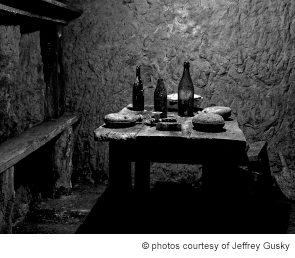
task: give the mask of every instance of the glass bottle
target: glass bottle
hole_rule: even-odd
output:
[[[194,89],[192,80],[190,74],[189,70],[190,64],[189,62],[184,62],[184,67],[183,74],[178,87],[178,112],[179,116],[186,117],[188,117],[193,116],[194,104]]]
[[[143,85],[140,74],[140,66],[137,66],[136,69],[136,77],[135,81],[133,85],[133,110],[138,111],[143,111],[144,109],[144,94]]]
[[[156,88],[154,92],[154,111],[157,111],[162,112],[161,117],[162,118],[166,118],[167,116],[167,91],[163,79],[158,79]]]

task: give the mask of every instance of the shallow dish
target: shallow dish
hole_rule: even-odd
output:
[[[169,94],[167,97],[167,106],[168,110],[173,111],[177,111],[178,109],[178,93],[172,93],[174,94]],[[203,99],[200,95],[194,94],[194,109],[195,109],[199,108],[201,103]]]

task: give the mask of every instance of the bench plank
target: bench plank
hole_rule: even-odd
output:
[[[267,147],[267,142],[265,141],[260,141],[252,143],[251,143],[249,147],[249,150],[247,151],[247,155],[250,162],[258,162],[261,157],[261,156],[263,149]]]
[[[28,155],[42,146],[61,133],[67,128],[78,121],[80,116],[77,114],[67,114],[55,120],[47,121],[39,125],[33,127],[27,130],[19,135],[8,140],[0,145],[0,173],[2,173],[10,167]]]

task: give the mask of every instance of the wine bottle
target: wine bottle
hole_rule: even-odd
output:
[[[135,81],[133,85],[133,110],[138,111],[143,111],[144,109],[144,95],[143,84],[141,79],[140,70],[140,66],[137,66],[136,69],[136,77]]]
[[[184,65],[183,74],[178,87],[178,112],[179,116],[188,117],[193,116],[194,104],[194,89],[192,80],[190,74],[189,70],[190,64],[189,62],[184,62]]]
[[[162,112],[161,117],[162,118],[166,118],[167,116],[167,91],[163,79],[158,79],[156,88],[154,92],[154,111]]]

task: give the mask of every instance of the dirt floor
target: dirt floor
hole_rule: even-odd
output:
[[[131,190],[125,193],[112,191],[104,185],[97,185],[87,184],[75,186],[70,194],[57,199],[48,199],[34,204],[30,212],[22,223],[13,228],[13,234],[53,234],[94,233],[284,233],[295,233],[295,205],[287,200],[276,191],[274,199],[267,201],[250,198],[228,200],[227,198],[211,199],[203,198],[202,193],[197,189],[175,184],[158,184],[145,195],[140,194]]]
[[[98,197],[105,191],[106,187],[105,185],[81,184],[74,187],[69,195],[56,199],[45,199],[33,205],[25,220],[20,224],[14,227],[13,228],[13,234],[71,234],[75,233],[80,225],[82,224],[86,217],[90,212],[92,208],[97,201]]]

